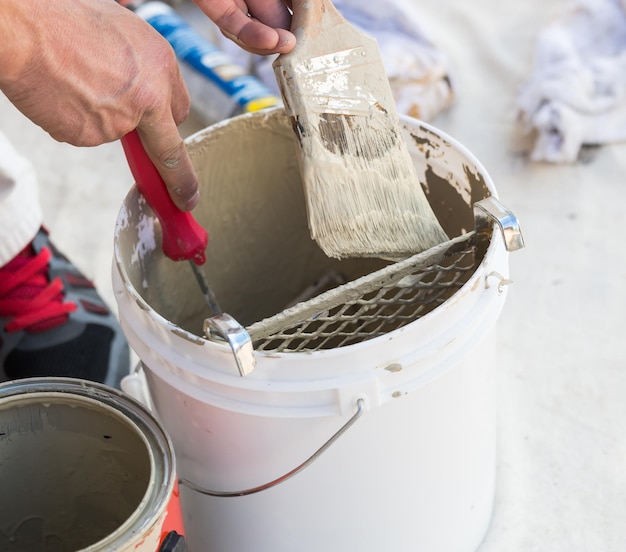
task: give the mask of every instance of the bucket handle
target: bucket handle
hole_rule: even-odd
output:
[[[364,406],[365,402],[363,398],[358,398],[356,402],[356,410],[347,422],[320,447],[307,459],[295,468],[281,476],[265,484],[255,487],[238,491],[216,491],[203,488],[184,478],[179,478],[179,484],[183,485],[202,494],[217,497],[227,498],[251,495],[266,490],[286,481],[302,471],[316,460],[356,422],[360,418],[364,411]]]

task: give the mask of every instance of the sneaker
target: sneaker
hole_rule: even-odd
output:
[[[129,348],[117,320],[97,293],[93,284],[78,271],[50,242],[47,231],[42,227],[31,244],[0,270],[0,381],[28,377],[72,377],[95,381],[119,388],[121,378],[129,372]]]

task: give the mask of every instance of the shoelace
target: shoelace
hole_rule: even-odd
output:
[[[63,285],[60,277],[48,282],[47,270],[51,255],[50,249],[44,247],[38,254],[21,257],[20,266],[13,271],[3,268],[0,274],[0,316],[4,318],[12,318],[3,328],[8,332],[13,332],[25,329],[31,331],[44,331],[64,323],[67,319],[69,313],[77,309],[76,304],[70,301],[63,301]]]

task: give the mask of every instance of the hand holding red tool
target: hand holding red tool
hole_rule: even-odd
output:
[[[121,141],[130,169],[139,190],[153,210],[161,224],[162,232],[162,248],[165,255],[174,261],[189,260],[195,276],[213,315],[222,313],[204,274],[199,267],[206,262],[205,252],[208,242],[208,235],[206,231],[195,219],[191,213],[182,211],[175,205],[161,176],[144,149],[138,133],[135,129],[123,137]]]

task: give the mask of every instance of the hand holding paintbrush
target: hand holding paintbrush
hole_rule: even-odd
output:
[[[285,106],[295,131],[297,151],[306,198],[311,235],[329,257],[376,256],[394,258],[406,257],[448,240],[429,204],[420,184],[402,134],[392,93],[375,40],[364,35],[344,19],[329,0],[294,0],[291,30],[296,36],[297,44],[290,53],[281,55],[273,64]]]

